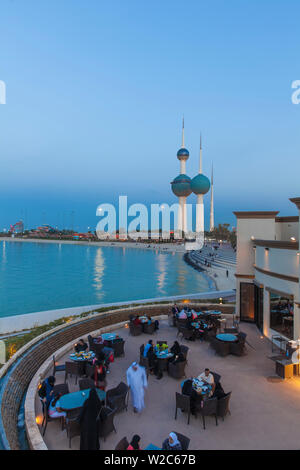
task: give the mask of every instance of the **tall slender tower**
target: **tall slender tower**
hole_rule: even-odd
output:
[[[184,119],[183,117],[182,128],[182,143],[181,147],[177,153],[177,157],[180,162],[180,174],[171,182],[172,188],[173,193],[179,198],[179,205],[180,209],[178,212],[178,225],[177,230],[181,233],[182,237],[187,230],[186,198],[192,193],[191,186],[191,180],[186,174],[186,162],[189,157],[189,151],[185,148],[184,143]]]
[[[191,188],[193,192],[197,195],[196,214],[196,237],[204,236],[204,209],[203,196],[208,192],[210,188],[210,184],[209,180],[202,172],[202,138],[200,134],[200,141],[199,164],[199,171],[198,175],[193,178],[191,184]]]
[[[212,164],[211,181],[211,190],[210,207],[210,230],[211,232],[214,228],[214,202],[213,185],[213,166]]]

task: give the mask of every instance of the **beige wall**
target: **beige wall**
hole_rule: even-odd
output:
[[[297,241],[298,239],[299,241],[299,223],[297,222],[275,222],[275,226],[276,240],[289,241],[291,237],[295,237]]]

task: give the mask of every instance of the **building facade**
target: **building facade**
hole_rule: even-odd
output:
[[[237,253],[236,276],[236,312],[242,321],[255,322],[264,335],[271,339],[278,335],[289,340],[296,340],[300,338],[300,289],[299,238],[300,232],[299,221],[300,197],[289,200],[295,204],[299,215],[288,217],[279,217],[277,212],[233,212],[237,218]]]

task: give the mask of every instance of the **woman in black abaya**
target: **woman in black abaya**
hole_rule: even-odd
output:
[[[99,450],[100,447],[99,442],[99,434],[98,423],[97,418],[101,408],[101,403],[95,389],[91,389],[88,399],[85,402],[79,417],[80,427],[81,432],[80,437],[80,450]]]

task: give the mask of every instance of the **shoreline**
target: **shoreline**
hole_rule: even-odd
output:
[[[46,239],[26,238],[21,238],[1,237],[0,242],[7,242],[42,243],[70,244],[88,246],[106,247],[129,248],[151,250],[159,250],[165,252],[176,252],[183,253],[186,251],[184,245],[185,244],[170,244],[160,243],[134,242],[126,241],[122,242],[118,241],[98,241],[94,242],[86,241],[68,240]]]

